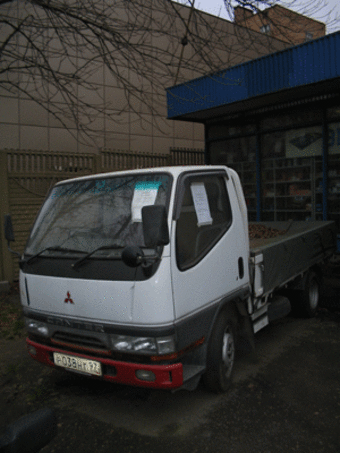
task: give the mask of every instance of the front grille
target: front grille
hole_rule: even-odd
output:
[[[108,349],[106,345],[99,339],[95,337],[65,332],[56,332],[51,339],[52,344],[71,350],[87,352],[94,354],[103,355],[111,355],[111,353]]]

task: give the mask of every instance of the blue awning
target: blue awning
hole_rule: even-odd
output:
[[[332,81],[332,90],[335,86],[334,82],[340,77],[340,31],[321,38],[238,65],[167,89],[168,118],[194,120],[198,118],[198,112],[201,112],[199,118],[204,121],[204,112],[213,109],[252,99],[257,97],[308,86],[312,87],[316,84]]]

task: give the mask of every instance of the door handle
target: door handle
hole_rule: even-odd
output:
[[[244,276],[244,262],[242,257],[239,257],[238,262],[238,271],[239,277],[241,280]]]

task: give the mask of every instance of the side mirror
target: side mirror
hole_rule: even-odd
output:
[[[11,215],[8,214],[4,216],[4,227],[5,237],[7,241],[8,245],[8,250],[12,253],[16,255],[20,258],[21,258],[21,254],[15,251],[10,248],[10,242],[11,242],[15,241],[13,228],[12,224]]]
[[[122,252],[122,259],[125,264],[130,267],[136,267],[140,265],[143,261],[144,259],[144,255],[142,250],[137,246],[126,246]]]
[[[12,215],[8,214],[4,216],[4,227],[5,237],[8,242],[8,243],[16,241],[15,240],[14,233],[12,223],[11,216]]]
[[[0,451],[17,453],[22,452],[38,452],[54,438],[57,433],[57,422],[55,414],[52,409],[42,409],[23,417],[7,427],[3,437],[0,438]]]
[[[167,218],[166,207],[159,205],[151,205],[149,206],[144,206],[142,209],[142,217],[144,238],[144,242],[147,247],[151,247],[155,248],[156,246],[167,245],[169,242],[169,231],[168,227]]]

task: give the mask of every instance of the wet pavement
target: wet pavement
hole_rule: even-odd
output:
[[[307,320],[290,316],[260,331],[256,337],[256,352],[251,354],[239,351],[234,374],[234,384],[228,393],[221,395],[210,394],[201,384],[195,392],[180,391],[173,393],[118,386],[77,375],[53,370],[33,361],[27,354],[24,339],[0,340],[0,427],[43,406],[55,408],[58,422],[58,436],[41,451],[46,453],[129,452],[187,452],[269,453],[284,452],[340,452],[340,285],[336,275],[329,275],[334,281],[327,289],[325,302],[315,319]]]

